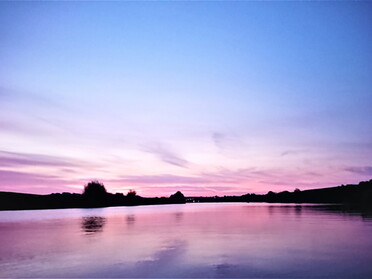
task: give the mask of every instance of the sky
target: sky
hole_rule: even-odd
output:
[[[228,195],[326,187],[357,182],[372,179],[372,50],[372,2],[354,1],[299,2],[253,1],[177,1],[49,2],[0,2],[0,191],[46,194],[56,192],[81,192],[85,184],[93,179],[101,181],[109,192],[126,192],[132,188],[141,196],[167,196],[179,190],[186,195]]]

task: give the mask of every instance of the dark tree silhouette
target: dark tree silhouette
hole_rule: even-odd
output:
[[[179,191],[178,190],[175,194],[171,195],[169,199],[173,202],[178,203],[185,203],[186,201],[186,200],[183,194]]]
[[[127,194],[128,199],[129,198],[133,198],[137,196],[137,194],[135,190],[130,189]]]
[[[97,198],[106,196],[107,192],[104,185],[98,181],[92,181],[85,185],[83,195],[87,197],[92,197]]]
[[[272,191],[269,191],[266,195],[267,201],[270,202],[274,202],[275,199],[277,194]]]

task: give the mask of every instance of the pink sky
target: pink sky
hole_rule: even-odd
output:
[[[239,195],[247,193],[265,193],[270,190],[276,191],[315,188],[351,183],[356,183],[364,179],[368,179],[368,175],[371,170],[367,168],[354,168],[342,166],[334,167],[330,166],[322,167],[309,164],[310,171],[292,165],[286,169],[278,165],[267,168],[248,167],[244,168],[232,168],[222,167],[210,162],[208,168],[174,156],[174,162],[163,161],[156,158],[147,158],[145,153],[142,161],[133,162],[133,165],[144,165],[135,172],[131,164],[120,164],[120,161],[110,160],[102,161],[102,163],[47,155],[6,152],[2,151],[0,155],[0,161],[1,191],[8,191],[45,194],[56,192],[81,192],[84,185],[91,180],[96,179],[104,183],[109,192],[121,192],[126,193],[129,189],[133,189],[143,196],[167,196],[179,190],[188,196],[197,195]],[[288,163],[292,160],[286,158],[289,154],[279,154],[277,162]],[[181,161],[188,166],[179,165]],[[150,168],[152,163],[155,168]]]
[[[48,194],[54,192],[81,192],[84,185],[94,178],[102,182],[110,192],[125,192],[132,188],[144,196],[168,196],[179,190],[186,195],[232,195],[333,186],[372,179],[372,66],[371,3],[358,2],[342,3],[317,2],[295,3],[288,2],[268,3],[236,1],[179,3],[121,2],[39,2],[4,2],[0,3],[0,32],[1,36],[0,67],[0,191],[7,191]]]

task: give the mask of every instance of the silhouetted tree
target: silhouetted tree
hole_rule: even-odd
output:
[[[128,199],[129,198],[133,198],[137,196],[137,194],[135,190],[130,189],[127,194]]]
[[[101,197],[106,195],[107,193],[107,192],[103,184],[98,181],[92,181],[85,185],[83,195],[89,197]]]
[[[178,190],[175,194],[171,195],[169,199],[173,202],[178,203],[185,203],[186,201],[186,200],[183,194],[179,191]]]
[[[274,201],[276,197],[276,193],[272,192],[274,191],[269,191],[266,195],[268,203],[269,202],[274,202]]]
[[[97,207],[106,206],[109,195],[106,190],[103,184],[98,181],[90,181],[84,188],[83,196],[85,200],[86,204],[86,206],[91,207]]]
[[[295,202],[300,202],[301,200],[302,193],[300,189],[296,188],[293,193],[292,197],[292,201]]]

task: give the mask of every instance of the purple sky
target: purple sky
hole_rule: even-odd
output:
[[[279,2],[4,2],[0,3],[0,190],[32,193],[81,192],[84,184],[93,179],[101,180],[110,192],[125,192],[133,188],[142,196],[167,196],[180,189],[185,195],[224,195],[300,189],[355,183],[372,178],[372,51],[372,2],[290,2]]]

